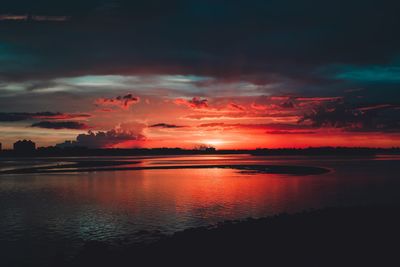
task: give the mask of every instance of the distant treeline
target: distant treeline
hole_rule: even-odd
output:
[[[249,152],[253,155],[261,155],[259,156],[266,155],[366,155],[389,154],[400,154],[400,147],[392,148],[377,148],[355,147],[311,147],[309,148],[300,148],[302,149],[290,148],[268,149],[267,148],[259,149]]]
[[[266,148],[251,150],[217,150],[214,148],[197,149],[167,148],[145,148],[123,149],[116,148],[104,149],[91,149],[83,147],[70,147],[66,148],[54,147],[41,147],[33,151],[25,151],[25,152],[10,150],[6,150],[0,151],[0,156],[5,157],[51,157],[74,156],[135,156],[158,155],[185,155],[208,154],[249,154],[257,156],[278,155],[305,155],[309,156],[316,155],[362,155],[391,154],[400,154],[400,148],[388,148],[340,147],[321,147],[299,148],[290,148],[270,149]]]
[[[63,148],[59,147],[40,147],[33,151],[24,151],[6,150],[0,151],[0,156],[28,156],[41,157],[74,156],[123,156],[144,155],[142,156],[151,155],[177,155],[200,154],[210,154],[217,153],[215,148],[209,148],[188,150],[179,148],[135,148],[131,149],[113,148],[108,148],[104,149],[100,148],[92,149],[94,148],[78,147],[67,147]]]

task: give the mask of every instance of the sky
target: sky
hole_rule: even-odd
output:
[[[253,0],[241,1],[204,0],[166,1],[88,0],[82,1],[15,0],[2,2],[0,12],[0,141],[4,148],[10,148],[17,139],[32,139],[39,146],[83,146],[96,148],[171,147],[192,148],[202,144],[213,146],[220,149],[243,149],[288,147],[347,146],[391,147],[400,145],[400,22],[398,1],[343,0],[327,1]]]

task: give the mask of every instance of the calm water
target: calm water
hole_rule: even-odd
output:
[[[243,155],[217,155],[219,156],[148,157],[102,158],[108,160],[125,160],[138,161],[137,166],[198,165],[221,164],[272,164],[318,166],[328,168],[332,171],[321,175],[298,176],[278,174],[269,174],[245,173],[232,169],[172,169],[61,173],[53,174],[17,174],[0,176],[0,243],[6,259],[13,261],[45,261],[49,255],[72,255],[88,240],[103,241],[116,246],[126,243],[151,240],[158,234],[169,234],[183,229],[211,224],[226,220],[265,216],[285,212],[294,212],[306,209],[331,206],[400,203],[400,178],[398,174],[400,158],[382,156],[374,158],[296,157],[255,157]],[[44,159],[32,161],[1,161],[0,170],[32,166],[46,166],[68,162],[72,159],[61,159],[56,162]],[[15,255],[15,251],[22,252],[24,256]]]

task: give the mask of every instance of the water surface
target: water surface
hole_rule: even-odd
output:
[[[207,225],[227,220],[266,216],[286,212],[294,212],[306,209],[348,205],[371,205],[400,203],[400,181],[398,175],[400,158],[391,156],[353,158],[321,157],[257,157],[246,155],[217,155],[205,156],[130,157],[37,159],[33,160],[1,160],[0,171],[22,168],[54,166],[58,168],[75,160],[86,161],[127,161],[117,166],[137,166],[145,167],[154,166],[192,166],[190,168],[127,170],[56,173],[33,173],[0,175],[0,240],[3,251],[12,260],[23,260],[20,256],[14,255],[16,251],[25,251],[25,260],[41,260],[41,257],[73,255],[80,248],[84,242],[92,240],[101,241],[117,246],[133,242],[141,242],[154,239],[160,234],[168,234],[188,228]],[[316,175],[275,174],[252,172],[229,168],[215,168],[211,166],[225,164],[312,166],[330,169],[328,173]],[[210,166],[206,168],[192,168],[205,165]],[[45,250],[53,251],[50,253],[41,253]]]

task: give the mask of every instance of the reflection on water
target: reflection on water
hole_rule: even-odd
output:
[[[229,219],[237,219],[270,215],[283,212],[293,212],[306,209],[330,206],[389,203],[400,202],[400,182],[398,178],[398,158],[394,157],[364,158],[358,159],[286,157],[227,156],[208,156],[112,158],[116,160],[139,161],[138,165],[143,166],[235,164],[274,164],[328,167],[332,172],[320,175],[296,176],[277,174],[248,174],[232,169],[211,168],[207,169],[168,169],[79,173],[35,174],[6,175],[0,176],[0,242],[9,250],[25,248],[27,253],[34,257],[36,249],[50,249],[73,253],[73,248],[78,248],[83,241],[96,240],[117,244],[152,239],[156,233],[170,233],[187,228],[211,224]],[[31,163],[40,166],[51,163],[44,160]],[[10,161],[2,168],[9,168],[13,166]],[[59,162],[67,162],[69,159],[60,159]]]

